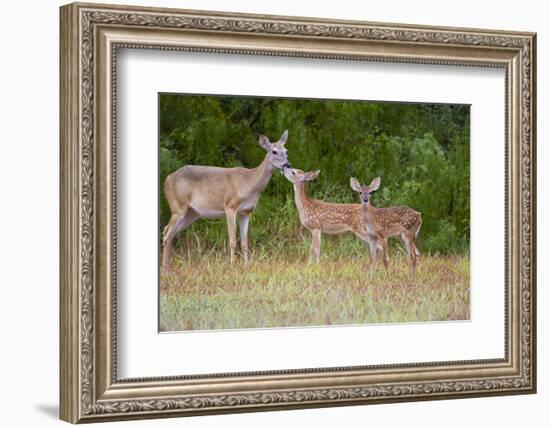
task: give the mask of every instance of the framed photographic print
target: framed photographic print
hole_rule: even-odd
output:
[[[112,420],[528,393],[536,391],[536,332],[535,33],[450,28],[73,3],[61,8],[61,347],[60,352],[61,418],[72,423]]]

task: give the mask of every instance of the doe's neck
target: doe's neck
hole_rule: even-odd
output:
[[[253,169],[253,176],[251,184],[261,192],[266,187],[274,172],[276,168],[269,160],[269,155],[267,155],[259,166]]]
[[[299,181],[301,182],[294,183],[295,200],[296,206],[300,209],[304,207],[309,202],[309,198],[307,194],[307,183],[304,181]]]

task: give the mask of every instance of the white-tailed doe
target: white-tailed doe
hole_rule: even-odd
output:
[[[370,195],[379,188],[381,180],[380,177],[375,178],[370,185],[366,186],[361,185],[355,178],[351,177],[350,182],[351,188],[355,191],[359,193],[362,205],[362,212],[369,237],[371,238],[371,263],[370,268],[372,273],[376,263],[377,254],[372,248],[381,245],[383,253],[383,262],[387,271],[388,266],[388,258],[387,239],[390,237],[400,237],[407,252],[409,263],[411,270],[414,275],[420,254],[415,245],[415,240],[419,232],[422,222],[422,218],[420,213],[408,207],[401,206],[397,207],[381,208],[377,208],[371,205]]]
[[[301,170],[289,168],[285,168],[283,171],[284,176],[293,183],[295,196],[295,203],[298,210],[301,223],[306,228],[312,233],[312,240],[310,250],[310,260],[319,262],[320,256],[321,233],[334,234],[338,234],[346,232],[351,232],[360,239],[371,244],[371,251],[373,247],[371,243],[364,224],[362,204],[344,204],[330,203],[320,200],[310,198],[307,193],[307,182],[316,179],[320,171],[305,172]],[[376,253],[376,244],[373,249]]]
[[[249,216],[255,208],[261,193],[266,187],[275,170],[290,167],[285,146],[289,131],[285,131],[278,142],[272,143],[263,134],[259,138],[259,143],[267,152],[265,159],[258,167],[251,169],[241,167],[227,168],[208,166],[187,165],[174,172],[167,177],[164,184],[165,195],[170,207],[171,213],[170,221],[163,231],[163,268],[169,268],[171,259],[172,242],[176,234],[187,227],[199,218],[227,218],[231,263],[234,262],[236,246],[236,219],[239,218],[239,223],[241,242],[241,248],[245,264],[248,262],[248,232]]]

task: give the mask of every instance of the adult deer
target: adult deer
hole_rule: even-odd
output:
[[[420,230],[422,222],[422,218],[420,213],[408,207],[401,206],[397,207],[379,208],[372,206],[371,201],[371,194],[379,188],[381,181],[380,177],[375,178],[370,185],[366,186],[361,185],[357,179],[351,177],[350,182],[351,188],[360,194],[365,225],[371,242],[371,260],[370,269],[372,273],[375,266],[377,256],[376,251],[372,251],[373,246],[380,244],[382,247],[383,262],[387,272],[388,266],[388,256],[387,239],[390,237],[400,237],[407,252],[410,269],[414,275],[420,254],[415,245],[415,240]]]
[[[163,268],[169,268],[171,260],[172,241],[177,233],[186,228],[199,218],[219,218],[226,217],[228,228],[230,252],[230,262],[234,262],[236,246],[236,220],[238,216],[241,241],[241,248],[245,265],[248,261],[248,234],[249,216],[255,208],[261,193],[266,187],[275,170],[290,167],[285,146],[289,131],[285,131],[278,142],[271,143],[266,136],[260,134],[259,145],[267,151],[266,157],[258,167],[251,169],[240,167],[229,168],[188,165],[181,168],[167,177],[164,184],[165,195],[171,209],[171,218],[163,233]]]
[[[376,251],[377,247],[372,247],[366,228],[364,227],[363,210],[361,204],[346,204],[330,203],[320,200],[310,198],[307,193],[307,182],[311,181],[316,179],[320,171],[305,172],[299,169],[285,168],[283,171],[284,176],[293,184],[295,196],[295,203],[299,213],[299,217],[302,225],[310,231],[312,235],[312,240],[310,248],[310,261],[319,262],[320,254],[321,237],[322,233],[333,234],[340,234],[346,232],[351,232],[360,239],[370,244],[371,250]]]

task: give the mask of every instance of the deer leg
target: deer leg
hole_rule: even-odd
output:
[[[414,241],[411,241],[411,245],[413,250],[414,256],[414,269],[413,274],[416,270],[417,265],[418,266],[420,255],[420,253],[415,244]]]
[[[226,209],[226,214],[228,229],[229,240],[230,252],[230,261],[232,265],[234,263],[236,246],[236,211],[231,209]]]
[[[413,237],[410,242],[412,257],[412,261],[413,266],[412,271],[415,275],[417,264],[418,266],[419,252],[414,243],[414,237]]]
[[[370,271],[371,275],[373,274],[377,258],[377,249],[378,243],[376,239],[371,239],[369,240],[370,252]]]
[[[246,265],[248,262],[248,232],[249,218],[249,214],[244,214],[239,217],[239,226],[241,243],[241,249],[243,254],[244,264]]]
[[[311,231],[312,235],[312,240],[310,254],[310,261],[314,261],[315,263],[319,263],[320,257],[321,230],[320,229],[316,229]]]
[[[318,230],[317,233],[318,233],[317,242],[316,259],[316,263],[319,263],[320,261],[321,243],[322,234],[321,230]]]
[[[163,261],[162,265],[165,270],[170,267],[172,247],[172,243],[175,236],[181,231],[186,228],[192,223],[198,219],[198,214],[191,210],[186,209],[182,212],[173,214],[168,224],[163,231]]]
[[[409,264],[411,267],[411,272],[413,275],[414,277],[414,273],[416,272],[416,253],[414,250],[414,244],[413,244],[409,242]]]
[[[168,224],[164,229],[163,234],[163,250],[162,265],[163,269],[167,269],[170,267],[172,247],[172,242],[175,235],[174,229],[176,224],[180,220],[181,216],[180,214],[172,214]]]
[[[381,238],[380,243],[382,247],[382,260],[387,274],[389,275],[388,266],[388,258],[389,260],[388,251],[388,244],[386,239],[382,239]]]
[[[179,233],[179,232],[184,230],[197,220],[199,216],[196,212],[192,210],[188,210],[188,211],[184,218],[177,225],[177,230],[175,234]]]
[[[407,234],[403,234],[401,237],[408,255],[408,261],[410,269],[413,274],[415,273],[415,267],[416,261],[415,263],[416,256],[415,247],[413,243],[412,242],[411,237],[406,235]]]

